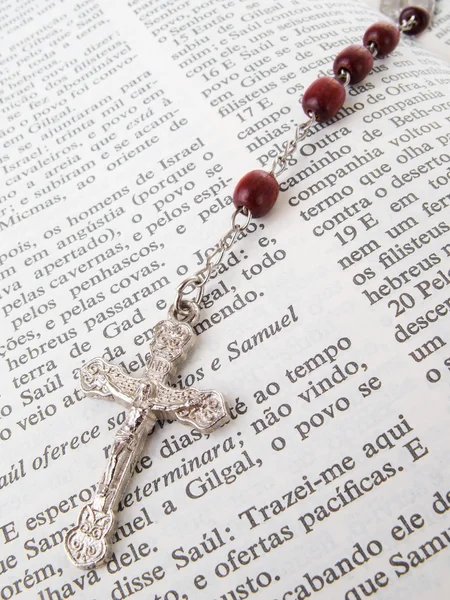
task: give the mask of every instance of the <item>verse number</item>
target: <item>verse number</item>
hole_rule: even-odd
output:
[[[343,228],[342,232],[338,232],[333,235],[340,241],[342,245],[345,245],[355,239],[357,235],[357,231],[355,227],[353,226],[348,225]]]
[[[240,120],[242,122],[246,121],[248,118],[253,117],[253,111],[251,107],[250,106],[245,108],[240,112],[236,113],[236,115]],[[244,114],[244,113],[246,113],[245,117]]]
[[[206,80],[204,81],[209,81],[213,78],[218,76],[219,74],[219,70],[215,67],[214,67],[210,69],[210,71],[205,73],[205,72],[202,73],[202,77]]]
[[[402,293],[397,300],[392,300],[388,303],[388,307],[394,306],[396,311],[395,317],[397,317],[404,313],[408,309],[415,307],[415,301],[412,295],[406,293]]]

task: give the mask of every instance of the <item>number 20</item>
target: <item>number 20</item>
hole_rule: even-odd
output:
[[[391,305],[396,307],[396,312],[395,317],[397,317],[404,313],[408,309],[415,307],[415,301],[412,295],[404,293],[399,296],[398,300],[392,300],[388,303],[388,307],[392,306]]]

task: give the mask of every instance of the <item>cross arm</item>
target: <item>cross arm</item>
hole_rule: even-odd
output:
[[[106,362],[99,358],[95,358],[85,365],[80,370],[80,381],[82,390],[93,397],[111,397],[116,401],[127,406],[131,406],[139,394],[145,382],[143,379],[135,378],[130,377],[121,367]]]
[[[194,427],[203,433],[208,433],[216,429],[228,421],[230,417],[224,398],[219,392],[213,390],[201,391],[192,387],[180,390],[165,385],[161,383],[157,383],[157,391],[155,397],[151,402],[151,408],[159,419],[163,419],[172,418]]]

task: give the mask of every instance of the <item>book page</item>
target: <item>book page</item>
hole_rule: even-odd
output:
[[[167,316],[181,281],[204,266],[207,253],[230,228],[234,185],[251,169],[269,169],[302,121],[301,95],[317,76],[329,74],[336,53],[358,40],[379,15],[356,2],[240,2],[236,0],[85,2],[23,2],[1,6],[1,47],[0,348],[0,597],[110,599],[229,600],[252,597],[279,600],[316,597],[357,600],[367,597],[445,600],[449,587],[450,497],[448,454],[450,227],[450,130],[449,65],[412,40],[402,42],[390,57],[376,60],[370,76],[348,89],[345,105],[330,124],[315,123],[280,175],[279,201],[266,217],[252,221],[207,285],[196,330],[197,342],[170,382],[175,390],[219,390],[229,402],[230,423],[205,436],[180,422],[161,421],[149,436],[118,512],[112,557],[104,567],[82,571],[71,564],[64,550],[64,535],[76,525],[84,504],[92,502],[127,410],[106,398],[90,398],[81,391],[79,369],[95,357],[122,367],[132,378],[144,378],[154,326]]]
[[[437,2],[436,12],[433,24],[433,31],[437,39],[441,44],[445,44],[446,48],[446,53],[442,55],[444,59],[448,60],[450,53],[450,3],[446,0],[442,0]]]

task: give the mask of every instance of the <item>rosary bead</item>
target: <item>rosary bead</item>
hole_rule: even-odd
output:
[[[336,58],[333,65],[333,70],[336,77],[340,75],[341,68],[348,71],[350,75],[350,83],[355,84],[361,82],[368,74],[372,68],[374,60],[372,54],[366,47],[357,45],[351,45],[339,53]]]
[[[392,52],[398,45],[400,38],[400,31],[396,25],[386,22],[378,22],[369,27],[366,31],[363,38],[364,46],[368,47],[371,42],[375,44],[378,52],[377,56],[381,58],[386,56]]]
[[[274,205],[277,199],[279,191],[278,183],[273,175],[263,170],[254,170],[249,172],[240,179],[234,191],[233,197],[233,201],[236,208],[242,207],[246,207],[254,218],[262,217],[268,213]]]
[[[422,7],[418,6],[411,6],[404,8],[400,14],[399,19],[400,24],[405,21],[407,22],[411,17],[414,17],[416,22],[410,29],[402,31],[408,35],[416,35],[421,33],[427,29],[429,25],[430,21],[430,15],[428,11]]]
[[[310,111],[315,114],[317,121],[325,122],[334,117],[343,105],[346,97],[346,92],[344,87],[341,82],[331,77],[321,77],[311,84],[305,92],[302,101],[302,105],[303,109],[308,116]]]

